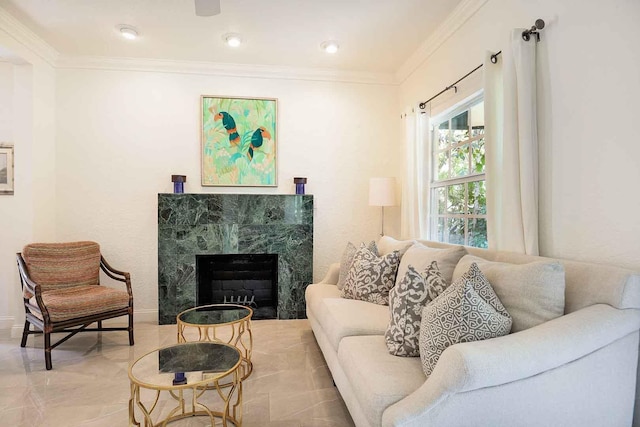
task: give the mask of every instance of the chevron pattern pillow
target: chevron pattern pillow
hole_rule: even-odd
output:
[[[467,272],[457,280],[430,304],[425,307],[422,314],[419,343],[421,360],[425,374],[429,376],[435,367],[440,356],[446,348],[454,344],[487,339],[509,334],[512,324],[512,319],[476,263],[472,263]]]
[[[389,292],[390,322],[385,334],[385,341],[390,354],[405,357],[419,357],[419,344],[420,328],[423,308],[446,289],[448,285],[443,278],[436,261],[433,261],[424,272],[420,273],[410,264],[403,278],[398,278],[399,283]]]

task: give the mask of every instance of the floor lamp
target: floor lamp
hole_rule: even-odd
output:
[[[381,237],[384,233],[384,206],[396,206],[396,197],[395,193],[396,187],[396,179],[392,177],[377,177],[375,178],[370,178],[369,191],[369,206],[380,206],[382,211],[381,214]]]

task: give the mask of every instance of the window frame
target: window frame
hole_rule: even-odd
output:
[[[484,143],[486,148],[486,139],[484,131],[472,137],[471,112],[473,107],[485,101],[483,91],[480,91],[467,99],[435,116],[430,118],[429,127],[431,146],[429,150],[431,161],[429,184],[429,239],[450,243],[449,227],[447,225],[449,219],[462,219],[464,223],[464,240],[462,244],[469,245],[469,220],[483,219],[487,222],[486,203],[486,172],[472,172],[466,175],[451,177],[453,173],[452,164],[452,154],[456,148],[467,146],[468,152],[468,158],[467,171],[473,171],[473,162],[472,147],[474,142],[484,139]],[[448,121],[451,130],[451,120],[466,111],[469,111],[469,138],[456,142],[451,141],[444,147],[440,148],[438,130],[440,125]],[[485,200],[484,213],[469,213],[469,183],[478,183],[483,181],[485,188]],[[464,205],[467,213],[456,213],[448,212],[448,203],[449,195],[448,186],[464,184]],[[439,157],[440,153],[448,153],[448,163],[449,179],[438,179],[439,167]],[[442,187],[444,195],[444,213],[438,213],[439,201],[438,192]],[[441,217],[444,221],[444,228],[441,240],[438,228],[438,224]]]

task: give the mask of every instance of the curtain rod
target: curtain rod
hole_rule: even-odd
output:
[[[419,105],[420,109],[425,109],[426,105],[427,104],[434,99],[438,97],[447,91],[454,88],[457,93],[457,89],[456,85],[463,80],[468,77],[476,71],[483,67],[483,64],[481,64],[475,68],[459,79],[435,95],[430,98],[426,101],[420,103]],[[501,53],[501,51],[491,55],[491,63],[497,63],[497,58]]]
[[[540,41],[540,35],[539,30],[542,30],[545,26],[545,22],[541,19],[537,19],[534,24],[530,29],[523,31],[522,36],[523,40],[529,41],[532,35],[536,35],[536,41]],[[456,84],[463,80],[484,66],[481,64],[474,69],[452,84],[448,86],[437,94],[433,96],[426,101],[420,103],[419,105],[420,109],[425,109],[427,103],[438,97],[447,91],[454,88],[457,93]],[[501,53],[501,51],[491,55],[491,63],[497,63],[497,58]]]

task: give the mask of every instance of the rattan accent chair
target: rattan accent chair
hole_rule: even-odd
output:
[[[133,320],[133,297],[129,273],[116,270],[109,265],[101,254],[98,243],[87,241],[65,243],[35,243],[25,246],[22,253],[17,253],[17,261],[22,287],[26,318],[20,347],[25,347],[28,335],[44,333],[44,349],[46,370],[52,369],[51,350],[66,341],[78,332],[93,331],[129,331],[129,345],[134,345]],[[126,290],[102,286],[100,282],[100,269],[109,277],[126,285]],[[128,327],[103,327],[102,320],[128,315]],[[65,337],[51,345],[51,333],[67,332]],[[90,329],[86,327],[97,321],[97,327]],[[29,330],[32,324],[36,330]]]

